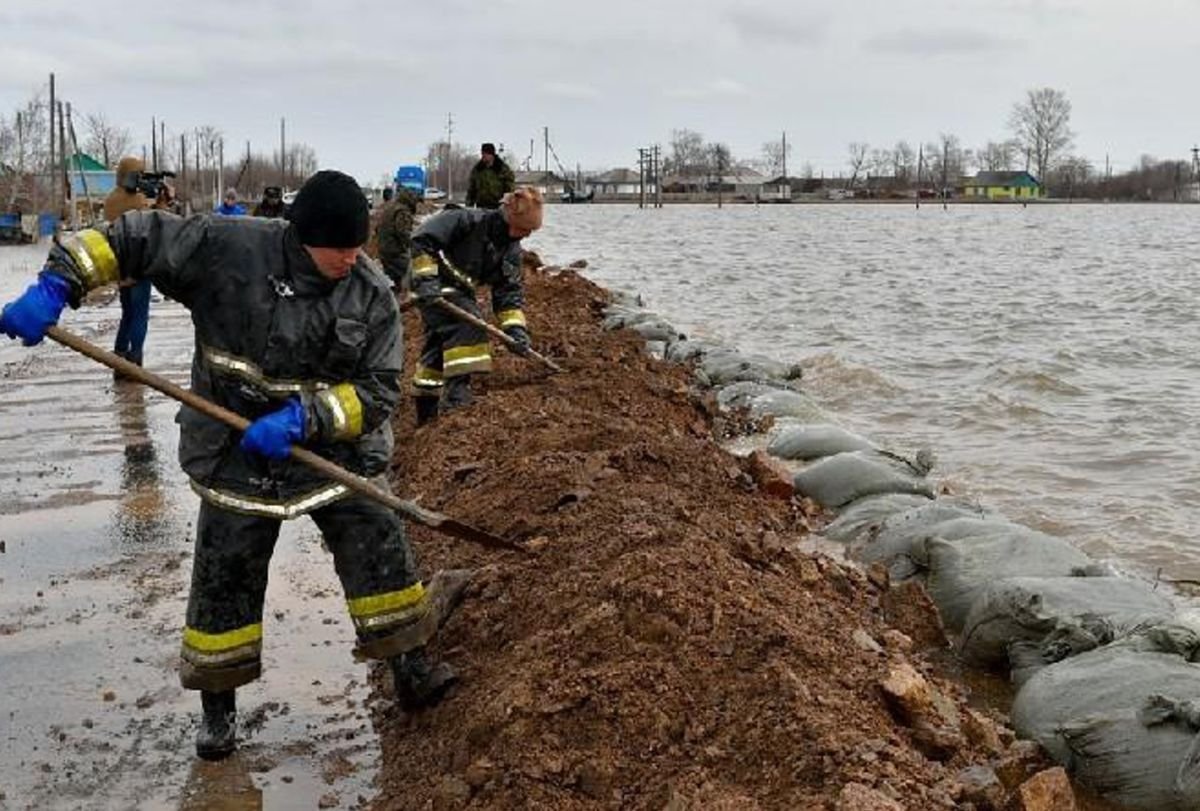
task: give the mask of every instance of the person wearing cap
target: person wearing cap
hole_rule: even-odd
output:
[[[262,199],[256,205],[252,212],[253,217],[282,218],[284,214],[284,205],[282,197],[282,188],[278,186],[267,186],[264,190]]]
[[[123,279],[146,280],[190,310],[196,334],[190,390],[252,421],[243,434],[185,405],[179,410],[180,462],[201,500],[179,673],[184,688],[201,691],[203,715],[195,746],[200,757],[219,759],[235,750],[236,689],[260,676],[263,608],[269,561],[282,521],[309,513],[321,531],[343,585],[361,656],[390,660],[398,704],[410,712],[438,702],[457,676],[447,664],[433,664],[423,650],[465,586],[466,573],[438,573],[426,587],[420,580],[402,522],[393,511],[353,493],[290,458],[291,445],[300,445],[363,476],[385,473],[393,453],[390,420],[399,398],[402,353],[398,307],[387,282],[359,252],[368,235],[368,207],[355,179],[339,172],[322,170],[307,181],[293,203],[291,221],[199,215],[184,218],[156,210],[129,212],[103,230],[81,230],[54,245],[36,284],[0,312],[0,332],[37,344],[68,303],[75,308],[89,290]]]
[[[515,177],[510,167],[497,155],[495,146],[491,143],[483,143],[481,147],[481,157],[470,172],[465,202],[467,206],[471,206],[488,209],[497,209],[504,195],[513,191],[515,186]]]
[[[143,362],[144,345],[147,334],[151,293],[150,281],[136,281],[131,279],[122,282],[119,288],[121,314],[114,346],[114,353],[140,366]],[[141,176],[145,169],[143,160],[134,156],[125,156],[119,161],[116,172],[116,185],[105,198],[103,209],[105,220],[111,223],[127,212],[146,209],[152,205],[140,190]],[[114,371],[114,380],[124,380],[124,375]]]
[[[483,284],[491,287],[492,308],[501,329],[521,347],[529,348],[531,340],[524,312],[520,240],[542,226],[543,197],[534,187],[524,186],[503,197],[499,209],[447,209],[424,221],[412,238],[411,284],[424,323],[424,344],[412,380],[418,426],[444,412],[472,403],[471,376],[492,369],[487,332],[459,319],[435,305],[441,297],[480,318],[476,289]]]
[[[235,188],[230,187],[226,189],[223,195],[222,203],[214,209],[214,213],[224,216],[245,216],[247,212],[245,206],[238,202],[238,195]]]

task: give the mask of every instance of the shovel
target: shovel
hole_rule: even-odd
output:
[[[430,305],[435,306],[461,320],[485,331],[502,342],[515,354],[541,363],[554,372],[563,372],[562,367],[530,347],[525,347],[521,345],[498,328],[462,308],[443,298],[439,297],[431,300]],[[415,298],[408,298],[399,305],[402,313],[421,303]]]
[[[528,551],[519,544],[398,497],[361,477],[300,446],[292,445],[290,452],[292,458],[320,472],[329,478],[402,514],[421,524],[452,536],[490,548],[521,551]],[[250,424],[249,420],[87,341],[60,327],[53,326],[46,333],[53,340],[164,394],[214,419],[243,432]]]

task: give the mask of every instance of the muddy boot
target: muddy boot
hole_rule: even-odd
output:
[[[436,397],[415,397],[416,416],[416,423],[418,427],[431,421],[437,417],[439,410],[439,399]]]
[[[406,713],[413,713],[422,709],[434,707],[443,699],[450,688],[458,679],[456,671],[446,662],[431,663],[428,656],[423,648],[418,648],[390,659],[392,669],[396,702]]]
[[[201,691],[201,696],[203,712],[200,726],[196,739],[196,751],[198,756],[206,760],[221,760],[232,754],[236,747],[236,707],[234,690],[219,692]]]
[[[460,375],[446,379],[444,386],[444,392],[441,407],[441,413],[447,413],[455,409],[470,405],[473,401],[471,389],[471,375]]]

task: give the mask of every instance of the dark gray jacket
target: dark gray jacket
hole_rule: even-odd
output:
[[[288,396],[299,395],[307,413],[306,447],[365,476],[385,471],[393,449],[389,419],[398,402],[403,347],[398,310],[386,279],[360,258],[346,278],[332,281],[321,275],[287,222],[280,220],[229,218],[200,215],[184,219],[158,211],[130,213],[111,225],[107,234],[123,278],[145,278],[191,311],[196,340],[191,386],[194,392],[252,420],[279,408]],[[239,450],[240,433],[185,406],[179,411],[181,464],[202,497],[233,510],[285,517],[305,512],[344,494],[317,473],[294,461],[276,462]]]
[[[412,237],[412,270],[414,291],[432,286],[451,287],[473,293],[476,285],[488,285],[491,289],[494,311],[503,325],[505,320],[502,314],[523,311],[524,301],[521,270],[521,243],[509,237],[507,225],[500,211],[474,209],[448,209],[425,220]]]

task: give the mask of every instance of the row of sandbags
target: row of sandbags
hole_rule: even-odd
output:
[[[1200,809],[1200,620],[1178,615],[1174,600],[1149,582],[1115,573],[1059,538],[1010,521],[963,499],[932,497],[934,489],[913,484],[925,478],[916,467],[890,468],[897,478],[893,487],[875,475],[869,494],[839,504],[845,470],[821,472],[831,461],[882,453],[876,449],[855,448],[820,457],[796,475],[809,495],[838,490],[825,504],[842,508],[823,533],[847,546],[847,555],[867,565],[877,562],[887,566],[892,582],[918,578],[924,583],[963,659],[976,665],[1008,671],[1018,690],[1012,713],[1013,726],[1020,736],[1038,741],[1082,783],[1126,807],[1141,809]],[[801,434],[791,427],[772,440],[791,449]],[[828,442],[828,426],[808,432]]]
[[[649,352],[673,361],[693,363],[697,382],[713,388],[723,409],[745,408],[753,417],[775,416],[776,426],[766,452],[797,467],[792,481],[797,493],[839,513],[822,534],[846,545],[847,556],[864,564],[885,564],[893,583],[918,578],[928,590],[963,659],[976,665],[1007,671],[1018,688],[1012,712],[1013,727],[1022,736],[1039,742],[1081,782],[1130,809],[1200,809],[1200,616],[1179,615],[1172,599],[1147,582],[1114,573],[1060,538],[1017,524],[963,499],[941,496],[931,479],[932,453],[899,456],[835,424],[797,385],[798,369],[709,342],[690,340],[661,318],[627,299],[610,306],[604,324],[609,328],[630,327],[646,338]]]

